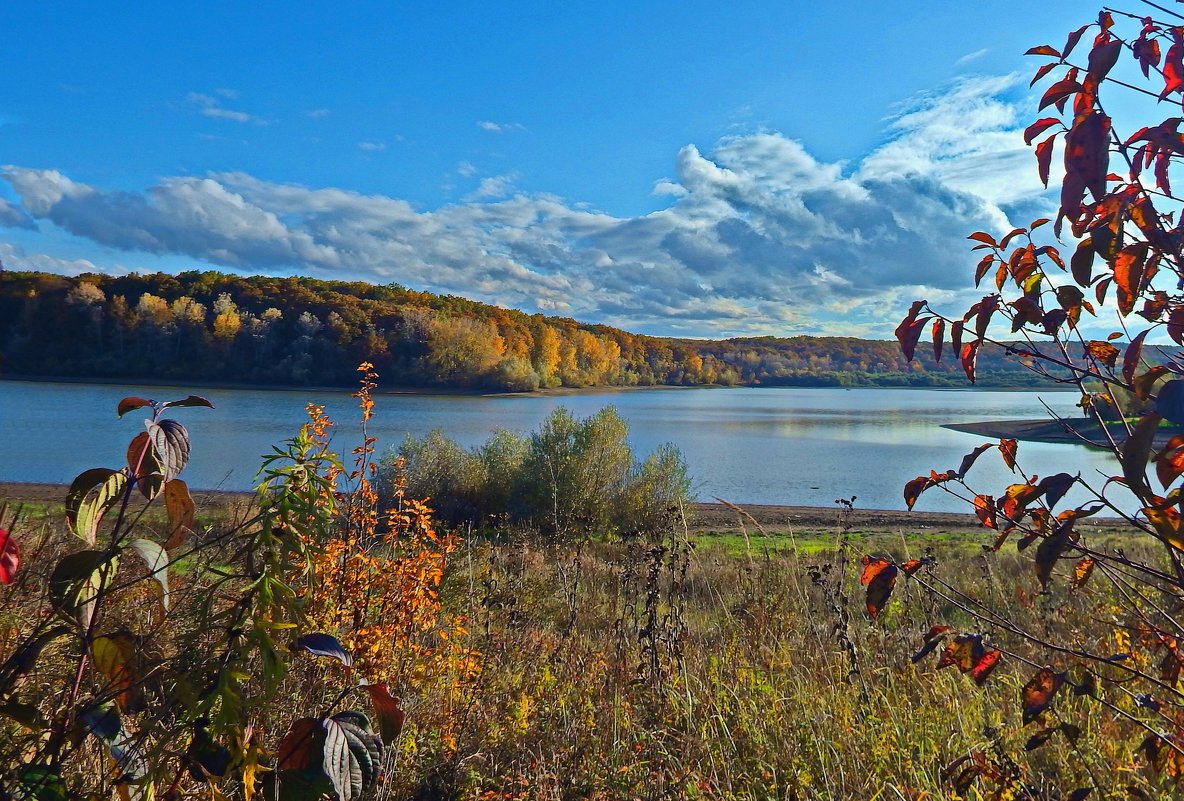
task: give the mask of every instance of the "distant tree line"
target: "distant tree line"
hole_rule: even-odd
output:
[[[299,277],[232,276],[212,271],[114,276],[88,274],[76,277],[12,271],[0,272],[0,375],[92,378],[155,379],[287,385],[352,386],[358,362],[371,361],[390,386],[528,391],[549,387],[665,385],[736,385],[925,386],[965,384],[955,357],[936,365],[928,355],[906,363],[895,342],[826,337],[758,338],[695,340],[643,336],[610,327],[504,309],[455,296],[419,292],[398,286],[321,280]],[[1030,382],[1028,374],[1001,351],[983,352],[979,358],[979,384],[1014,386]]]

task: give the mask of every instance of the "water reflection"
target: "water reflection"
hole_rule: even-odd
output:
[[[671,441],[686,455],[700,498],[722,497],[735,502],[829,505],[837,498],[856,495],[865,508],[903,508],[901,486],[915,475],[952,468],[982,439],[942,428],[943,423],[1046,416],[1041,400],[1063,415],[1075,416],[1075,394],[948,390],[745,388],[727,389],[625,391],[566,396],[478,397],[382,395],[372,429],[385,447],[396,447],[407,434],[421,436],[437,426],[465,446],[480,444],[497,427],[528,433],[556,408],[565,406],[582,418],[611,403],[630,424],[632,445],[640,453]],[[142,426],[135,414],[118,421],[113,413],[118,399],[131,393],[163,398],[188,395],[189,388],[151,388],[0,381],[0,481],[67,482],[88,466],[116,465],[129,439]],[[260,456],[298,430],[308,401],[323,404],[342,427],[337,440],[347,453],[354,445],[355,402],[348,392],[267,391],[203,389],[218,409],[183,409],[175,415],[191,430],[195,451],[186,476],[194,487],[244,489],[251,487]],[[1111,470],[1103,454],[1080,447],[1023,443],[1019,455],[1024,469],[1044,475],[1071,467],[1090,477]],[[993,494],[1015,479],[998,458],[983,457],[973,475]],[[938,493],[925,495],[917,508],[963,510],[963,503]]]

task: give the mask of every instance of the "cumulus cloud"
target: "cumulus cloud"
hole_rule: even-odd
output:
[[[503,197],[509,194],[517,177],[516,173],[486,177],[480,181],[477,188],[466,196],[465,201],[471,201],[499,197]]]
[[[0,242],[0,261],[6,269],[17,271],[38,271],[72,276],[87,273],[124,273],[123,269],[111,270],[101,270],[93,263],[85,259],[62,259],[43,254],[29,254],[22,248],[12,244]]]
[[[265,124],[264,120],[245,112],[226,108],[222,103],[222,99],[237,99],[237,92],[229,89],[219,89],[214,91],[219,97],[194,92],[190,92],[186,98],[189,103],[196,108],[202,116],[247,124]]]
[[[904,107],[891,123],[890,140],[856,165],[819,161],[800,143],[778,133],[754,133],[724,138],[707,152],[688,144],[675,157],[675,174],[653,185],[668,207],[640,216],[618,217],[549,195],[516,191],[513,175],[486,177],[464,201],[425,212],[398,198],[266,181],[242,172],[167,178],[140,192],[110,191],[76,182],[58,172],[11,166],[0,171],[20,203],[19,214],[113,249],[183,256],[237,270],[368,279],[463,295],[521,309],[557,313],[645,332],[686,335],[839,333],[888,338],[902,308],[914,297],[960,302],[966,294],[971,263],[964,237],[970,229],[1007,227],[1007,203],[1040,201],[1031,163],[1020,168],[1017,113],[998,97],[1012,85],[1011,79],[968,81]],[[477,172],[462,161],[458,173]],[[1008,173],[1002,183],[993,170]]]

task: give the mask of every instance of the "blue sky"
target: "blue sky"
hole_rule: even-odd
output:
[[[12,3],[0,8],[6,78],[0,84],[0,255],[8,268],[112,272],[203,269],[390,282],[650,333],[689,336],[822,333],[886,337],[913,296],[962,300],[973,264],[963,239],[970,230],[1026,222],[1047,206],[1019,132],[1035,115],[1027,80],[1036,63],[1021,53],[1089,20],[1079,3],[836,2],[824,3],[296,3],[63,3]]]

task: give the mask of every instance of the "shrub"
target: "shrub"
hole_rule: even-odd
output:
[[[439,516],[453,524],[474,523],[481,526],[498,519],[532,525],[551,535],[617,532],[636,533],[660,529],[672,508],[679,508],[689,497],[690,483],[683,458],[673,445],[664,445],[638,465],[627,440],[628,426],[612,406],[580,421],[563,407],[552,412],[537,431],[525,437],[501,429],[482,446],[467,451],[435,429],[422,439],[407,438],[398,454],[406,470],[409,494],[430,498]],[[397,460],[391,457],[384,465],[382,481],[391,473]]]
[[[1038,724],[1025,748],[1034,752],[1055,736],[1075,746],[1089,704],[1111,739],[1126,740],[1140,767],[1111,766],[1117,776],[1093,770],[1083,754],[1079,776],[1062,790],[1069,797],[1147,797],[1184,788],[1184,694],[1181,690],[1184,592],[1184,436],[1184,368],[1178,352],[1157,343],[1184,345],[1184,262],[1181,258],[1180,200],[1170,184],[1182,152],[1179,116],[1158,119],[1165,99],[1177,108],[1184,97],[1184,26],[1105,8],[1093,22],[1071,33],[1063,46],[1042,45],[1027,51],[1043,60],[1032,84],[1050,76],[1038,108],[1047,115],[1026,128],[1025,141],[1034,145],[1038,172],[1047,186],[1055,147],[1062,148],[1064,169],[1055,214],[999,235],[981,231],[969,235],[980,256],[973,280],[988,284],[987,293],[961,316],[937,312],[924,299],[915,302],[895,333],[910,360],[921,336],[930,335],[938,359],[948,338],[970,382],[976,381],[979,349],[1019,339],[1007,349],[1042,378],[1077,389],[1082,409],[1102,428],[1114,464],[1109,475],[1082,474],[1066,449],[1065,471],[1040,477],[1025,469],[1024,449],[1013,438],[983,444],[967,455],[958,469],[916,477],[903,491],[910,509],[924,491],[942,489],[965,499],[989,533],[983,549],[991,555],[1013,541],[1029,563],[1027,603],[1039,605],[1040,621],[1022,625],[1004,596],[936,579],[927,560],[894,561],[869,555],[864,561],[867,612],[876,619],[900,577],[907,576],[947,610],[946,620],[931,629],[914,661],[940,650],[937,667],[956,666],[982,686],[1001,661],[1023,666],[1017,720],[1021,728]],[[945,770],[960,796],[975,789],[994,798],[1028,794],[1034,760],[978,751],[964,755]],[[1007,487],[985,487],[968,476],[978,456],[996,449],[1016,478]],[[1099,514],[1118,516],[1128,529],[1120,548],[1090,535],[1088,519]],[[1148,1],[1175,21],[1180,15]],[[1165,419],[1178,427],[1161,434]]]

